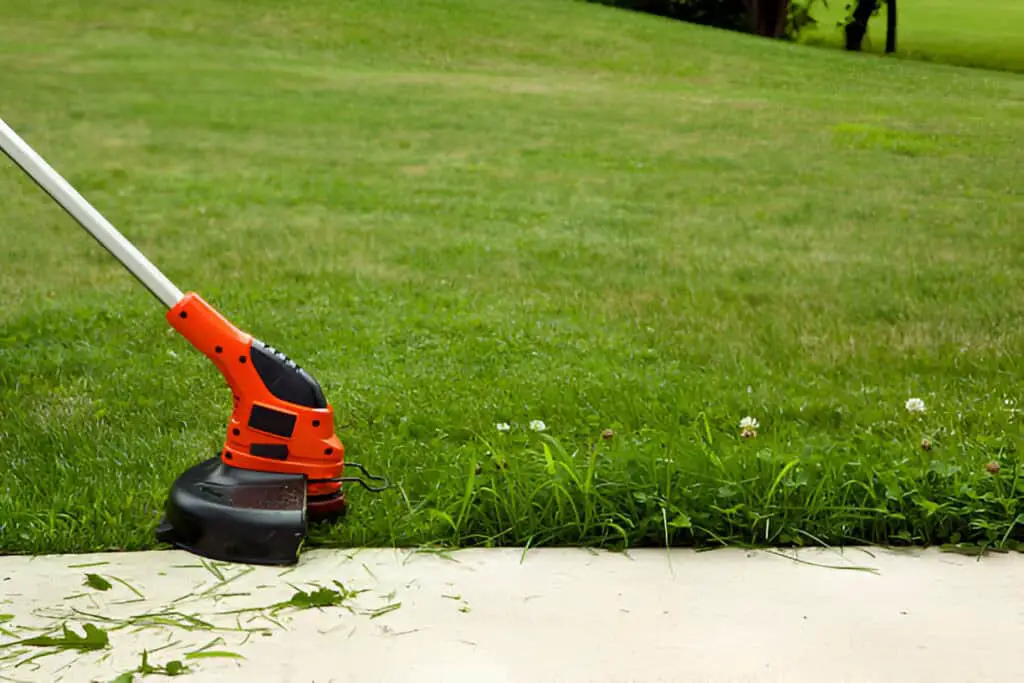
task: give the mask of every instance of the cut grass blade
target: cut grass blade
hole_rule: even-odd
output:
[[[364,613],[369,615],[372,620],[383,616],[402,607],[402,602],[396,602]]]
[[[193,650],[190,652],[193,653],[202,652],[210,649],[218,645],[222,645],[226,644],[222,637],[216,637],[207,643],[207,644]]]
[[[864,572],[874,574],[881,574],[877,568],[864,566],[836,565],[827,564],[810,561],[777,550],[767,549],[766,552],[799,563],[822,568],[839,570]]]
[[[141,600],[146,600],[145,595],[133,586],[123,579],[115,576],[110,576],[110,579],[124,586],[133,593]]]
[[[231,651],[217,650],[210,650],[206,651],[199,651],[186,654],[185,657],[190,660],[214,658],[246,659],[243,655]]]
[[[224,575],[216,565],[216,563],[209,561],[204,558],[200,560],[202,567],[206,569],[219,581],[223,582],[225,579]]]

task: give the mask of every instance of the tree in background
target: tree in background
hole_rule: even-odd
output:
[[[598,3],[660,16],[697,24],[706,25],[729,30],[749,31],[747,0],[589,0]]]
[[[816,0],[589,0],[594,2],[724,29],[750,33],[769,38],[794,39],[805,26],[816,24],[810,14],[810,8]]]
[[[857,0],[856,6],[845,24],[846,49],[850,51],[861,51],[863,40],[867,32],[868,23],[871,17],[879,13],[882,7],[882,0]],[[886,46],[885,51],[888,54],[896,51],[896,0],[885,0],[887,19]]]

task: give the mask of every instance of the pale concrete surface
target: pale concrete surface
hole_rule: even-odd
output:
[[[161,665],[219,637],[218,649],[236,651],[245,659],[203,659],[185,662],[191,669],[180,681],[357,682],[699,682],[1024,682],[1024,555],[991,555],[981,560],[933,551],[801,551],[798,562],[768,552],[716,551],[710,553],[637,551],[624,555],[544,548],[522,556],[519,550],[464,550],[445,557],[405,551],[309,551],[293,571],[222,565],[224,583],[185,552],[0,559],[0,613],[12,614],[0,644],[33,634],[24,628],[60,625],[64,619],[80,633],[85,622],[113,628],[127,618],[164,611],[167,623],[109,631],[110,646],[98,652],[56,655],[18,666],[35,648],[0,663],[0,677],[24,681],[109,681],[139,665],[141,650],[170,646],[152,655],[150,661]],[[349,602],[351,609],[283,610],[269,621],[267,609],[227,615],[238,608],[271,605],[315,584],[330,586],[334,579],[363,592]],[[170,624],[168,612],[192,615],[226,631],[188,630]],[[102,592],[82,586],[86,571],[110,578],[114,587]],[[370,611],[395,602],[402,606],[374,619]],[[0,659],[23,651],[19,647],[0,647]],[[145,597],[139,598],[112,577],[122,578]],[[246,636],[237,627],[267,631]],[[91,567],[69,567],[90,562],[110,563]],[[805,561],[848,568],[813,566]]]

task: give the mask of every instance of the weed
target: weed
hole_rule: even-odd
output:
[[[132,683],[135,679],[135,674],[140,674],[144,676],[156,674],[161,674],[167,676],[176,676],[183,675],[190,672],[190,669],[178,660],[172,660],[164,665],[152,664],[149,660],[149,652],[144,650],[141,654],[141,661],[138,667],[131,671],[123,673],[114,679],[111,683]]]
[[[348,599],[357,595],[359,591],[350,591],[337,581],[332,582],[337,586],[337,590],[325,587],[319,587],[309,593],[298,588],[289,600],[274,605],[271,610],[271,615],[285,608],[306,609],[319,609],[341,605]]]
[[[85,651],[101,649],[107,647],[109,643],[109,636],[106,631],[92,624],[85,624],[83,628],[83,634],[79,635],[66,624],[61,624],[60,636],[47,635],[28,638],[0,645],[0,648],[22,645],[32,647],[46,647],[61,650],[74,650]]]
[[[107,580],[98,574],[88,573],[83,583],[87,586],[96,590],[103,591],[111,590],[112,584]]]

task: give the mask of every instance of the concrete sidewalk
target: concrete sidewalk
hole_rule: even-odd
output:
[[[541,548],[524,555],[518,550],[464,550],[445,556],[394,550],[309,551],[292,570],[224,565],[204,567],[196,557],[178,551],[109,555],[0,558],[0,613],[10,614],[0,644],[38,634],[27,629],[69,625],[80,634],[86,622],[108,630],[109,646],[93,652],[55,654],[18,666],[41,648],[10,646],[0,649],[0,678],[26,681],[109,681],[139,666],[142,650],[157,650],[148,661],[161,666],[177,658],[190,669],[179,681],[426,682],[662,681],[685,682],[917,682],[1024,681],[1024,555],[991,555],[981,559],[930,551],[877,550],[754,552],[633,551],[627,555]],[[333,580],[360,592],[341,607],[272,610],[268,607],[318,585],[338,589]],[[183,657],[217,639],[208,651],[233,651],[245,659]],[[83,586],[86,573],[97,573],[111,582],[109,591]]]

